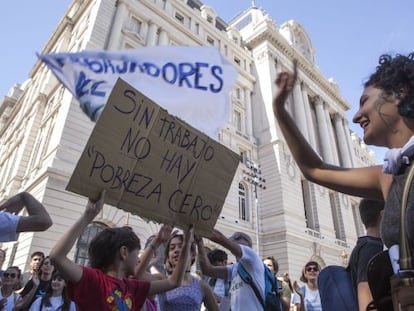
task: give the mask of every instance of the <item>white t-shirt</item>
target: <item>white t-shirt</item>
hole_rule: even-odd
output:
[[[15,241],[18,239],[19,235],[16,231],[19,220],[20,220],[21,216],[16,215],[5,212],[0,212],[0,242],[4,242]]]
[[[16,302],[20,299],[20,295],[14,292],[12,292],[7,298],[7,300],[6,304],[2,310],[3,311],[12,311]],[[3,297],[0,290],[0,300],[7,297],[4,297]]]
[[[50,301],[51,305],[50,307],[43,306],[41,310],[40,308],[41,302],[42,301],[42,297],[37,298],[32,304],[30,307],[29,311],[56,311],[60,307],[63,305],[63,300],[62,296],[58,296],[54,297],[50,297]],[[73,301],[71,301],[69,311],[76,311],[75,305]]]
[[[258,311],[263,310],[262,304],[257,298],[253,290],[250,285],[245,283],[241,278],[238,272],[237,265],[240,262],[252,278],[257,287],[264,297],[265,286],[264,273],[264,266],[260,257],[250,248],[241,244],[242,256],[238,262],[227,267],[227,274],[231,279],[230,293],[231,301],[231,310],[234,311],[256,310]]]
[[[322,308],[319,290],[311,290],[306,284],[300,288],[302,289],[302,290],[305,294],[304,301],[305,311],[323,311]],[[294,304],[299,303],[300,305],[300,297],[299,295],[295,295],[294,297],[293,295],[292,303]]]

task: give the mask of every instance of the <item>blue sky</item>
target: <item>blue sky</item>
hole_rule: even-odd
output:
[[[353,125],[351,119],[357,108],[363,82],[375,68],[380,53],[407,53],[414,50],[414,1],[410,0],[351,0],[343,1],[321,0],[255,0],[256,5],[266,11],[279,26],[290,19],[298,21],[305,29],[315,49],[317,65],[327,78],[332,77],[337,81],[342,95],[352,106],[347,115],[351,128],[362,135],[359,127]],[[4,96],[13,84],[25,81],[36,59],[35,53],[41,50],[68,6],[71,0],[56,0],[20,1],[5,1],[0,12],[0,37],[2,41],[2,48],[0,52],[0,68],[2,68],[2,76],[0,86],[0,97]],[[206,0],[202,1],[214,8],[217,14],[227,22],[237,14],[250,6],[252,1],[246,0]],[[383,151],[373,148],[380,158]]]

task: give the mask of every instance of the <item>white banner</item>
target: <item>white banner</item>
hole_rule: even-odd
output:
[[[173,115],[177,116],[211,137],[217,140],[217,132],[229,121],[230,91],[237,77],[237,71],[220,53],[217,48],[209,47],[156,46],[122,51],[87,51],[76,53],[62,53],[39,55],[40,59],[48,66],[57,77],[74,95],[78,100],[83,111],[95,122],[98,118],[117,79],[121,78],[133,86]]]

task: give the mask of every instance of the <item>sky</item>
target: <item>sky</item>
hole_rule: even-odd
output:
[[[316,64],[327,79],[333,77],[339,86],[342,95],[351,107],[347,114],[351,129],[355,131],[362,137],[362,132],[358,125],[352,125],[352,117],[357,110],[363,82],[375,69],[379,56],[383,53],[399,53],[406,54],[414,50],[414,1],[410,0],[338,0],[255,0],[255,5],[267,12],[278,26],[292,19],[300,23],[310,38],[316,54]],[[9,89],[16,83],[23,83],[27,78],[36,60],[35,52],[40,52],[60,20],[71,0],[16,0],[5,2],[0,11],[0,37],[2,41],[0,52],[0,67],[2,72],[0,82],[0,98],[6,95]],[[253,5],[251,0],[203,0],[205,4],[211,6],[222,19],[228,22],[239,13]],[[370,147],[375,152],[380,162],[384,149]]]

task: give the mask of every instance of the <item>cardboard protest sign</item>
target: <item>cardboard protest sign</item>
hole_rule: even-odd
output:
[[[153,221],[170,224],[183,228],[190,224],[195,224],[196,233],[208,236],[217,221],[240,159],[239,155],[213,140],[181,120],[173,116],[125,82],[119,79],[116,84],[102,113],[93,131],[69,182],[67,190],[96,199],[102,189],[106,189],[106,203]]]

